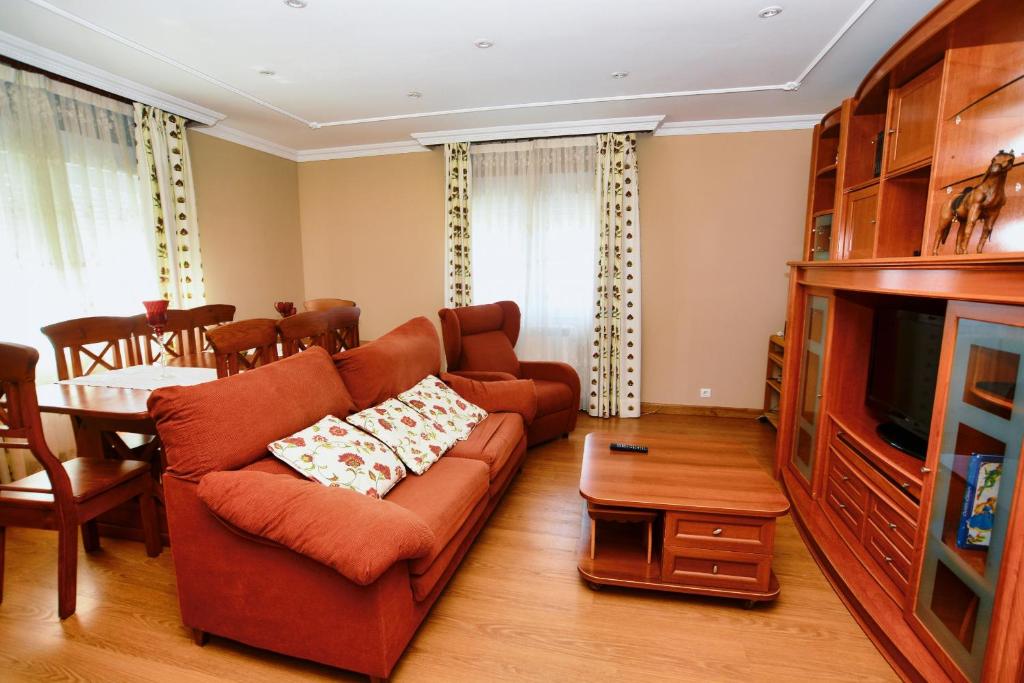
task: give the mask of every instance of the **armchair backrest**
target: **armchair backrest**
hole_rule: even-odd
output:
[[[510,300],[495,303],[439,310],[445,353],[449,370],[501,371],[518,377],[520,373],[519,362],[513,350],[519,335],[521,314],[518,305]]]

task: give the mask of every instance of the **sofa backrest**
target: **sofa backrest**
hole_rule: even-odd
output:
[[[194,482],[211,471],[239,469],[264,456],[269,443],[305,428],[327,415],[343,418],[354,411],[352,398],[333,367],[329,354],[320,347],[313,348],[285,359],[244,373],[198,385],[169,387],[155,390],[148,400],[149,413],[154,419],[166,456],[168,473]]]
[[[449,371],[468,370],[497,371],[511,374],[518,377],[520,373],[519,363],[514,351],[520,330],[521,314],[518,305],[511,301],[503,301],[492,304],[487,304],[440,310],[439,315],[441,322],[446,357]]]
[[[410,388],[426,376],[439,374],[441,349],[437,333],[432,323],[424,317],[416,317],[373,341],[357,347],[343,351],[333,356],[337,372],[347,388],[358,410],[369,408]]]

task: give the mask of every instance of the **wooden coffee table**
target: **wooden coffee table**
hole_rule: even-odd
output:
[[[781,588],[771,568],[776,518],[786,513],[790,504],[772,477],[743,449],[679,435],[645,434],[641,436],[597,432],[586,435],[579,492],[587,502],[588,513],[583,515],[578,570],[592,588],[608,585],[744,599],[752,603],[776,599]],[[648,554],[647,534],[640,525],[608,522],[610,509],[655,512],[653,550]],[[609,446],[614,440],[649,446],[648,454],[610,451]],[[591,523],[601,525],[592,537]]]

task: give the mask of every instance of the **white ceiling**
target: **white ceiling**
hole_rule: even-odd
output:
[[[102,71],[222,114],[221,126],[293,151],[408,141],[415,132],[665,114],[665,122],[822,114],[848,96],[880,55],[935,4],[935,0],[383,0],[368,2],[309,0],[306,9],[294,10],[275,0],[0,0],[0,47],[0,53],[57,69],[39,55],[51,50]],[[313,127],[310,122],[330,123],[465,109],[469,112]],[[767,86],[768,90],[664,96],[660,94]],[[781,15],[767,20],[757,18],[758,9],[777,2],[785,8]],[[596,98],[600,101],[528,107],[518,105]],[[782,91],[782,85],[798,79],[813,64],[797,91]],[[472,45],[480,37],[495,41],[486,51]],[[630,77],[616,81],[610,73],[627,70]],[[405,96],[412,89],[424,93],[418,100]],[[261,68],[275,71],[274,78],[258,74]],[[838,37],[819,63],[817,57]]]

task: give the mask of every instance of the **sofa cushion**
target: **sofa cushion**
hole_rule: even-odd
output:
[[[409,389],[425,376],[439,374],[441,346],[434,325],[423,316],[411,320],[373,341],[358,347],[346,350],[334,355],[334,362],[338,372],[352,396],[357,410],[364,410]]]
[[[268,444],[268,450],[283,462],[305,476],[325,486],[347,488],[372,497],[381,498],[399,481],[406,476],[406,470],[394,452],[382,442],[333,416],[326,416],[315,424],[290,436]]]
[[[260,472],[277,475],[285,475],[291,478],[300,479],[304,477],[294,470],[272,455],[268,453],[267,456],[260,459],[240,469],[239,471],[245,471]]]
[[[196,482],[207,472],[240,468],[266,455],[269,442],[296,432],[328,414],[343,417],[354,410],[352,399],[333,368],[329,354],[322,349],[315,347],[304,352],[241,374],[193,386],[174,386],[155,390],[148,399],[149,411],[154,420],[166,455],[168,473]]]
[[[467,439],[474,427],[487,417],[487,412],[453,390],[438,378],[431,374],[408,390],[398,395],[398,399],[410,406],[426,418],[438,422],[461,441]]]
[[[486,370],[504,372],[519,377],[519,363],[510,340],[502,331],[492,331],[463,337],[461,342],[462,350],[460,369],[471,370]]]
[[[392,502],[373,499],[348,489],[324,487],[314,482],[259,472],[212,472],[201,478],[196,493],[215,515],[242,531],[280,544],[332,568],[359,585],[370,585],[397,561],[424,557],[437,545],[433,532],[421,517]]]
[[[499,380],[487,379],[479,380],[461,373],[443,373],[441,379],[450,385],[455,392],[489,412],[514,412],[519,414],[527,424],[533,421],[537,411],[537,401],[536,388],[532,380],[503,379]]]
[[[466,523],[472,523],[470,516],[480,501],[486,497],[489,483],[488,470],[483,463],[467,459],[446,457],[439,461],[421,477],[408,477],[390,492],[387,501],[405,508],[423,520],[432,532],[434,541],[430,551],[412,562],[409,570],[414,574],[421,574],[426,570]]]
[[[493,479],[500,471],[524,435],[524,428],[522,419],[518,413],[492,413],[479,425],[474,429],[468,440],[457,443],[445,459],[462,458],[480,461],[487,465],[489,472],[489,479]]]
[[[416,474],[424,474],[457,440],[456,435],[447,431],[444,426],[430,420],[399,400],[391,398],[376,406],[347,417],[349,423],[374,436],[394,451],[406,466]]]
[[[537,396],[537,415],[542,416],[568,409],[572,406],[573,398],[571,389],[564,383],[546,380],[533,380],[536,386]]]

